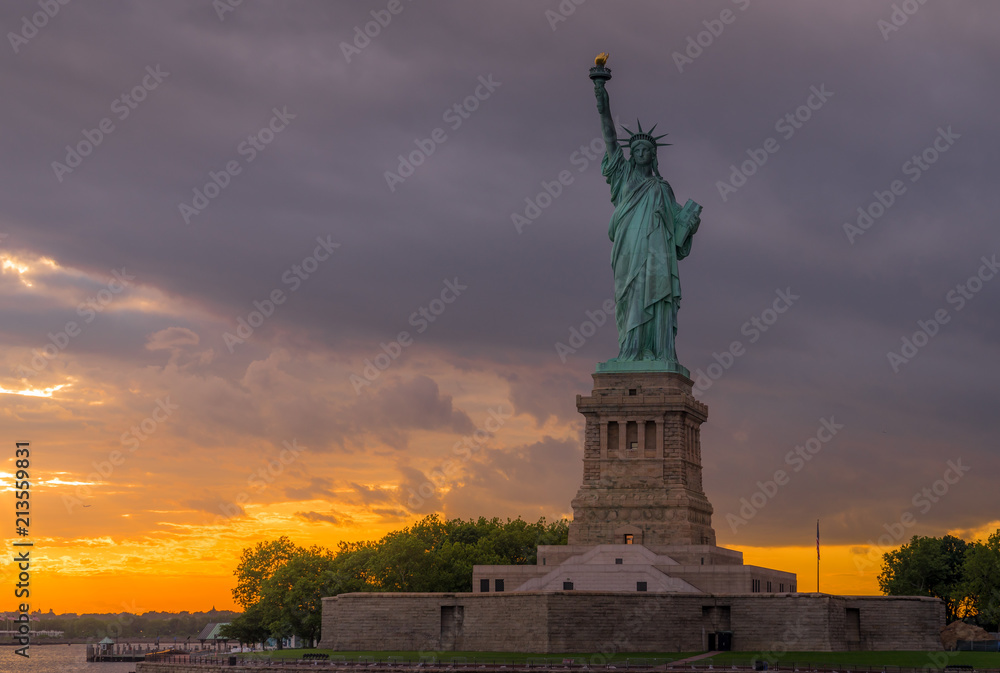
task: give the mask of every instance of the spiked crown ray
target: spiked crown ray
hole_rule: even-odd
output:
[[[653,136],[652,134],[656,127],[656,123],[647,131],[643,131],[640,121],[637,118],[637,123],[638,132],[633,132],[622,124],[622,129],[629,134],[629,138],[618,138],[619,143],[626,143],[631,147],[636,141],[647,141],[655,147],[672,145],[669,143],[660,143],[659,140],[669,134],[664,134],[657,136]]]

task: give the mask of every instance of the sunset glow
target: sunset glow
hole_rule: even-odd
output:
[[[210,2],[140,2],[127,12],[70,2],[25,44],[5,46],[0,232],[0,476],[6,546],[31,538],[31,610],[71,612],[228,609],[241,549],[285,534],[301,546],[376,539],[433,513],[449,518],[569,518],[581,480],[584,421],[576,397],[592,393],[595,366],[619,354],[609,221],[615,205],[602,166],[604,142],[589,72],[595,54],[608,51],[614,116],[668,133],[655,164],[677,194],[704,207],[690,253],[679,262],[676,351],[709,411],[699,435],[704,484],[719,545],[743,551],[745,563],[796,572],[800,591],[816,590],[816,521],[821,529],[820,591],[877,594],[881,556],[918,534],[983,539],[1000,526],[997,383],[1000,379],[1000,233],[994,156],[998,5],[983,2],[967,13],[929,2],[886,38],[877,23],[892,13],[892,2],[728,2],[561,3],[577,11],[551,18],[560,3],[407,3],[390,24],[373,23],[372,8],[354,3],[243,3],[221,17]],[[16,442],[30,442],[30,535],[15,524]],[[0,564],[1,610],[14,610],[17,568],[8,552]],[[723,6],[736,18],[706,47],[698,41]],[[16,31],[36,3],[5,3],[3,24]]]

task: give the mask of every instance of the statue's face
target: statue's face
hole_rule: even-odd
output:
[[[651,144],[641,141],[634,144],[631,149],[631,156],[637,165],[644,166],[652,163],[655,153],[655,149]]]

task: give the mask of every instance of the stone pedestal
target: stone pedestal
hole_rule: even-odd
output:
[[[670,372],[599,372],[594,374],[594,389],[590,397],[577,396],[577,408],[586,418],[583,483],[572,503],[575,518],[569,527],[569,545],[588,545],[632,543],[653,547],[664,545],[716,545],[716,536],[711,524],[712,507],[703,491],[699,425],[707,420],[707,406],[693,398],[691,380],[682,374]]]

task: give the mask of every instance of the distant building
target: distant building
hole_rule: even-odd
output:
[[[109,637],[106,637],[99,641],[97,650],[99,655],[104,656],[109,656],[114,655],[115,641]]]
[[[204,648],[207,644],[214,645],[215,649],[226,649],[229,639],[219,635],[220,629],[230,623],[208,623],[196,638]]]

